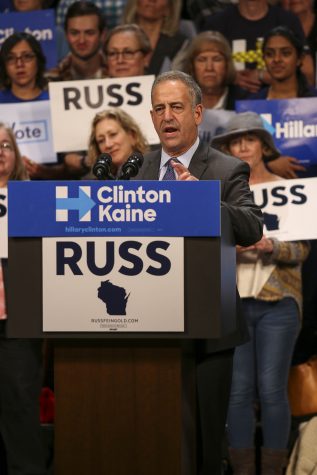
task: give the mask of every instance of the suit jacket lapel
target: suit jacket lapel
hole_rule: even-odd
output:
[[[197,178],[200,179],[207,167],[209,149],[208,145],[201,141],[200,142],[200,143],[190,162],[189,169],[190,173]]]
[[[209,145],[201,141],[190,162],[189,169],[190,173],[197,178],[200,179],[206,169],[208,164]],[[147,155],[143,165],[141,169],[139,177],[148,180],[157,180],[159,177],[159,171],[161,155],[161,150],[159,149]]]
[[[148,180],[157,180],[159,177],[159,170],[160,164],[161,150],[157,150],[146,156],[143,166],[142,166],[140,175],[141,177],[145,176],[147,181]]]

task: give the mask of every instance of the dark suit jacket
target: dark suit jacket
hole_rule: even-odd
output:
[[[259,208],[255,204],[250,191],[248,182],[249,178],[249,166],[244,162],[231,156],[222,153],[216,150],[205,143],[201,142],[199,146],[192,158],[189,168],[190,173],[200,180],[221,180],[221,197],[222,205],[228,209],[233,227],[236,243],[243,246],[247,246],[253,244],[262,238],[262,214]],[[143,165],[135,179],[138,180],[157,180],[159,176],[159,168],[160,164],[161,150],[156,150],[145,155],[144,161]]]
[[[260,240],[262,236],[263,220],[261,211],[255,204],[252,197],[248,183],[250,170],[248,165],[240,160],[215,150],[206,143],[200,142],[199,146],[194,154],[190,163],[189,170],[194,176],[200,180],[221,180],[221,202],[228,210],[232,224],[236,243],[243,246],[248,246]],[[200,349],[207,353],[224,350],[246,341],[247,337],[247,329],[243,318],[239,309],[240,303],[239,298],[237,300],[237,324],[235,332],[221,339],[213,340],[208,340],[200,343]],[[156,150],[145,155],[143,165],[135,179],[138,180],[157,180],[159,176],[161,150]]]

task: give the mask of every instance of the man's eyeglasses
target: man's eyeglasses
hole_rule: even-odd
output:
[[[124,49],[126,50],[118,51],[108,51],[106,54],[109,60],[112,61],[118,60],[121,55],[124,60],[132,60],[138,52],[142,52],[142,50],[140,49],[132,50]]]
[[[0,150],[3,152],[12,151],[13,149],[12,145],[8,142],[4,142],[0,143]]]
[[[6,63],[10,65],[16,64],[19,60],[20,61],[24,63],[29,63],[34,60],[35,56],[35,54],[31,52],[25,52],[18,56],[13,54],[9,54],[6,59]]]

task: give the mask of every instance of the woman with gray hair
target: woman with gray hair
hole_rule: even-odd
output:
[[[226,39],[221,33],[214,31],[207,31],[198,34],[191,42],[183,57],[181,69],[191,75],[199,85],[202,91],[202,103],[204,107],[204,113],[203,120],[199,127],[199,135],[200,139],[210,143],[213,136],[220,133],[226,126],[228,121],[235,113],[235,100],[244,98],[246,93],[238,87],[234,85],[236,71],[233,63],[230,45]]]
[[[236,348],[234,357],[232,387],[228,415],[228,436],[230,448],[230,457],[235,475],[255,475],[255,460],[254,437],[255,421],[254,406],[256,394],[260,404],[263,441],[261,456],[262,475],[281,475],[287,462],[287,446],[289,435],[291,418],[287,390],[288,376],[292,355],[299,329],[302,309],[301,266],[309,252],[309,244],[305,241],[280,241],[274,238],[264,236],[259,242],[247,248],[237,246],[237,285],[242,301],[242,308],[249,328],[250,341]],[[252,112],[244,112],[236,115],[228,124],[224,133],[214,138],[211,145],[248,163],[250,167],[250,185],[281,180],[266,168],[263,157],[275,158],[279,153],[270,134],[265,128],[259,115]]]
[[[136,24],[123,24],[111,29],[107,35],[104,46],[104,51],[106,58],[108,75],[112,78],[123,77],[130,77],[144,75],[146,74],[146,70],[149,63],[149,57],[152,50],[151,49],[150,41],[144,31]]]
[[[187,73],[192,75],[202,89],[204,107],[208,109],[219,109],[234,110],[234,103],[236,98],[242,98],[242,90],[233,85],[236,73],[232,57],[231,47],[225,37],[220,33],[216,31],[207,31],[198,34],[191,42],[184,56],[182,68]]]
[[[182,5],[181,0],[162,0],[159,2],[154,2],[150,0],[127,0],[123,16],[123,24],[136,23],[141,27],[149,38],[152,50],[149,65],[147,69],[147,73],[157,75],[162,72],[172,69],[177,69],[178,55],[183,49],[187,47],[189,41],[187,37],[179,32],[179,24],[181,8]]]

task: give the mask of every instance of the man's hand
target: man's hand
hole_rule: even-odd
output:
[[[180,163],[172,160],[171,163],[172,166],[176,173],[177,179],[177,180],[186,181],[198,181],[198,179],[192,175],[186,167]]]
[[[306,171],[306,168],[302,165],[300,163],[298,159],[294,157],[286,156],[280,156],[280,157],[267,163],[268,168],[275,174],[282,177],[287,178],[297,178],[297,171]]]

